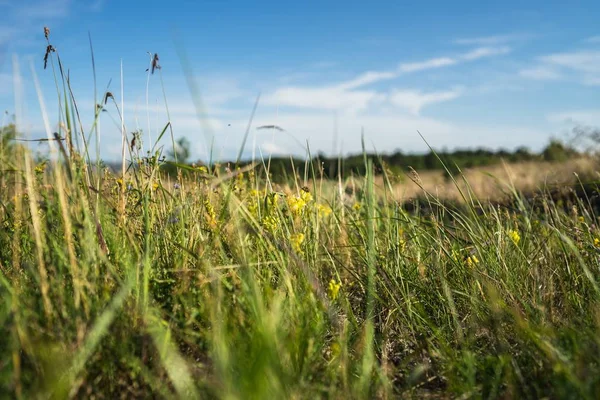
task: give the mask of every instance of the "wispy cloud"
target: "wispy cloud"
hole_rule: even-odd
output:
[[[441,91],[426,93],[419,90],[394,90],[390,95],[389,99],[392,104],[407,110],[412,114],[419,115],[422,108],[428,105],[438,103],[444,102],[456,99],[464,93],[464,89],[461,87],[446,91]]]
[[[596,73],[600,72],[600,51],[575,51],[573,52],[567,52],[551,54],[541,57],[541,61],[550,64],[582,72],[591,73]]]
[[[263,154],[280,155],[285,155],[290,153],[290,151],[285,147],[278,145],[275,143],[271,141],[272,142],[265,142],[261,145],[261,149],[263,153]]]
[[[302,108],[326,110],[345,110],[349,112],[356,112],[367,108],[369,104],[377,100],[381,100],[383,96],[374,91],[362,91],[348,90],[345,88],[332,86],[323,88],[307,87],[287,87],[278,89],[265,97],[262,103],[268,105],[289,106],[298,108]]]
[[[560,73],[554,68],[549,66],[538,66],[535,67],[523,69],[519,71],[519,75],[525,78],[536,80],[556,80],[562,77]]]
[[[423,108],[430,104],[453,100],[463,94],[463,89],[454,89],[450,91],[436,91],[428,93],[418,90],[395,90],[389,93],[373,90],[358,90],[362,87],[379,82],[392,80],[406,74],[447,67],[484,58],[506,54],[510,52],[510,48],[506,46],[500,47],[481,47],[450,57],[437,57],[420,61],[399,63],[395,69],[378,71],[367,71],[345,82],[317,87],[288,86],[277,89],[265,97],[263,104],[294,107],[299,108],[329,110],[342,110],[353,112],[364,110],[371,106],[385,104],[401,108],[415,115],[419,114]]]
[[[336,87],[342,90],[349,90],[361,87],[369,84],[374,83],[385,80],[388,80],[396,78],[400,75],[399,71],[369,71],[360,75],[353,79],[346,82],[341,83]]]
[[[596,50],[585,49],[555,53],[544,55],[537,58],[537,65],[519,71],[519,75],[524,78],[538,80],[556,80],[561,79],[573,81],[583,85],[594,86],[600,85],[600,51]]]
[[[368,71],[349,81],[340,84],[339,87],[346,89],[351,89],[378,82],[384,80],[394,79],[405,73],[412,73],[452,66],[460,63],[478,60],[483,58],[508,54],[512,50],[507,45],[500,47],[482,47],[451,57],[440,57],[414,62],[408,62],[400,63],[395,70],[381,71]]]
[[[448,57],[442,57],[438,58],[435,58],[419,62],[407,63],[400,64],[398,70],[400,72],[414,72],[454,65],[458,62],[457,59]]]
[[[405,74],[447,67],[488,57],[503,55],[509,53],[511,49],[505,45],[500,47],[481,47],[453,56],[431,58],[421,61],[399,63],[395,69],[376,71],[367,71],[348,81],[319,87],[313,87],[289,86],[277,89],[266,96],[263,102],[269,105],[276,105],[303,108],[333,110],[345,110],[351,112],[363,110],[373,105],[386,103],[403,108],[414,114],[418,114],[422,108],[430,104],[455,99],[462,94],[463,90],[442,91],[427,93],[416,90],[397,90],[391,93],[384,93],[373,90],[357,90],[365,86],[376,83],[395,79]]]
[[[482,58],[507,54],[511,52],[511,48],[507,46],[500,47],[480,47],[462,55],[461,58],[462,60],[471,61],[477,60]]]
[[[600,84],[600,51],[585,50],[579,51],[557,53],[544,56],[540,59],[542,63],[559,68],[579,78],[580,82],[587,85],[596,85]]]

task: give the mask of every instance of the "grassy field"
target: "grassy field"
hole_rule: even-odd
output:
[[[577,157],[563,162],[526,162],[498,164],[485,167],[477,167],[463,170],[460,179],[453,181],[447,178],[448,174],[444,170],[432,171],[417,171],[418,179],[414,179],[412,174],[407,174],[396,181],[392,188],[394,196],[398,199],[404,201],[422,196],[424,191],[433,194],[438,198],[463,202],[462,192],[469,190],[481,201],[507,201],[514,197],[513,189],[520,193],[531,194],[542,189],[558,188],[577,185],[581,180],[596,179],[599,168],[598,159],[594,157]],[[382,184],[383,178],[376,178],[376,182]]]
[[[160,151],[146,158],[131,153],[134,167],[122,176],[95,167],[85,152],[72,151],[68,149],[44,163],[36,162],[26,147],[4,143],[0,155],[3,167],[0,177],[0,330],[0,398],[225,398],[229,399],[330,398],[595,398],[600,391],[600,228],[592,199],[584,197],[570,203],[556,203],[550,197],[534,206],[516,190],[521,179],[500,179],[512,201],[505,208],[489,201],[460,176],[451,185],[464,206],[458,210],[444,205],[435,191],[420,194],[432,207],[405,212],[398,183],[370,173],[339,185],[319,180],[317,170],[309,180],[272,188],[263,165],[216,176],[202,167],[185,169],[176,180],[160,173]],[[79,134],[69,100],[64,109],[65,136]],[[347,194],[349,184],[361,188]]]

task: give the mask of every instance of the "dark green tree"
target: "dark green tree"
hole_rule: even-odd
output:
[[[177,163],[184,164],[187,162],[191,155],[191,144],[189,140],[185,137],[181,137],[176,141],[174,151],[173,149],[169,151],[169,157],[172,159],[177,161]]]

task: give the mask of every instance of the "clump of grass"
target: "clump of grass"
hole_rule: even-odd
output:
[[[76,101],[61,71],[56,79],[64,84],[60,119],[66,128],[65,136],[83,140],[48,160],[50,169],[36,164],[29,149],[15,144],[2,147],[2,161],[11,167],[0,172],[5,190],[0,191],[0,298],[1,360],[0,389],[4,397],[29,398],[40,396],[70,397],[297,398],[483,397],[488,398],[594,397],[600,389],[599,296],[600,233],[597,218],[588,202],[576,202],[569,213],[547,198],[542,207],[532,207],[514,192],[516,208],[507,208],[478,201],[467,185],[462,186],[465,209],[452,209],[427,192],[428,209],[407,213],[394,197],[391,181],[375,182],[370,161],[366,165],[367,174],[355,183],[363,189],[350,197],[319,180],[319,171],[312,172],[313,187],[300,189],[298,183],[272,188],[265,164],[223,175],[203,167],[187,167],[176,183],[161,172],[162,147],[141,157],[127,140],[122,143],[129,151],[128,172],[115,175],[95,166],[88,156],[89,133],[100,134],[96,121],[87,134],[76,120]],[[50,64],[59,52],[48,53]]]

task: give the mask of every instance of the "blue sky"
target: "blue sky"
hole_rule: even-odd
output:
[[[481,147],[509,149],[524,145],[538,151],[552,136],[563,137],[575,126],[600,126],[600,30],[597,23],[600,7],[597,1],[564,2],[540,1],[506,1],[493,4],[479,1],[410,3],[381,0],[374,5],[363,1],[246,2],[238,1],[150,1],[0,0],[0,109],[20,113],[23,129],[30,137],[44,137],[45,131],[31,66],[38,77],[52,130],[58,125],[58,101],[51,69],[43,70],[44,25],[51,27],[51,39],[69,72],[86,131],[90,129],[94,98],[88,31],[92,37],[97,70],[98,91],[102,93],[111,79],[110,89],[120,104],[120,66],[123,62],[125,119],[128,132],[142,128],[146,149],[168,121],[161,84],[162,75],[175,136],[186,136],[192,141],[194,157],[207,157],[207,138],[214,138],[214,151],[219,159],[232,159],[238,152],[257,94],[261,94],[246,153],[303,154],[300,144],[308,142],[313,152],[360,152],[362,129],[369,149],[385,152],[397,150],[416,153],[427,149],[417,130],[436,148]],[[115,107],[108,107],[100,122],[102,156],[110,161],[119,158],[121,142]],[[192,67],[192,77],[201,96],[203,118],[199,118],[176,46],[184,49]],[[158,52],[162,69],[147,80],[148,52]],[[13,57],[17,57],[21,79],[15,108]],[[287,133],[254,129],[265,124],[279,124]]]

